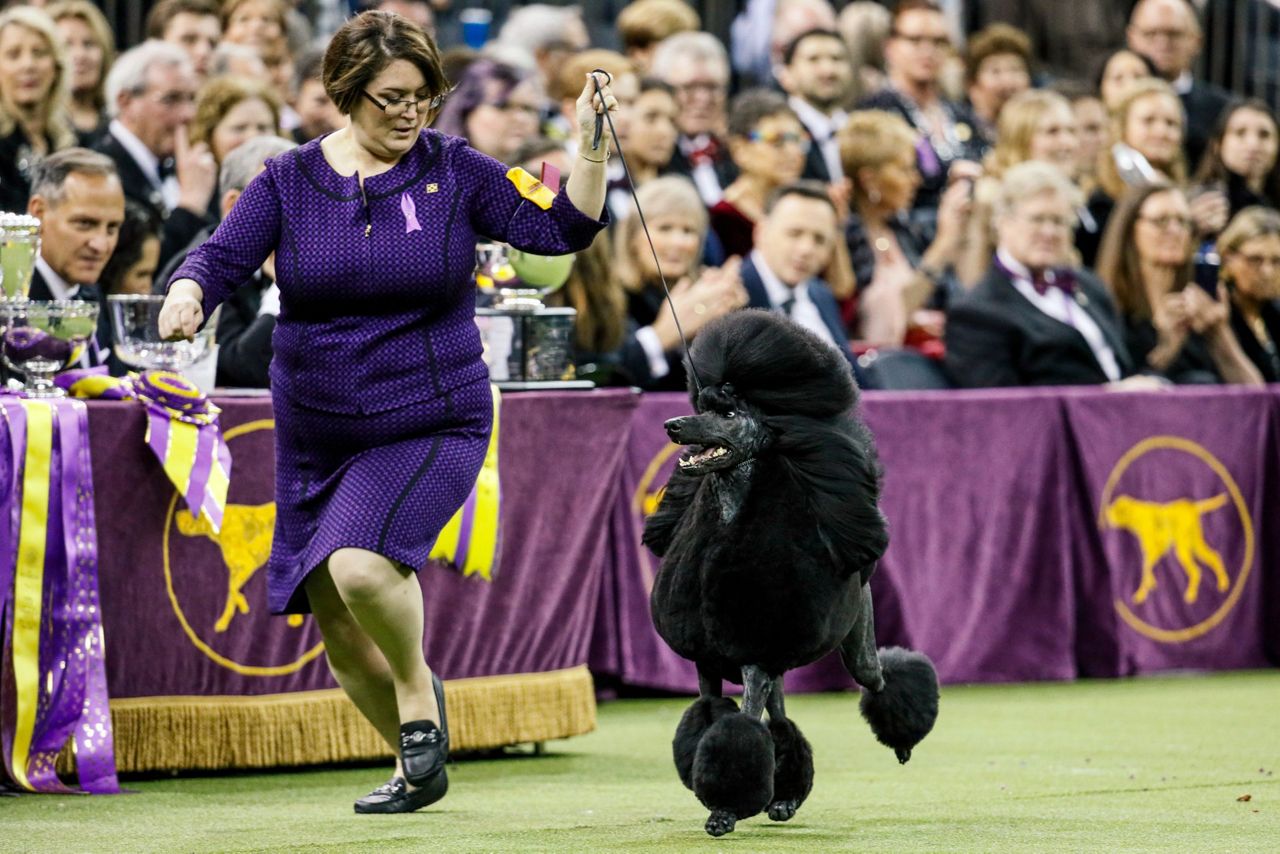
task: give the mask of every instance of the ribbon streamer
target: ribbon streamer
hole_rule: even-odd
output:
[[[484,461],[476,483],[463,505],[442,529],[428,559],[443,561],[468,576],[478,574],[487,581],[491,581],[499,550],[499,530],[501,495],[498,466],[500,392],[496,386],[491,386],[493,405],[493,426]]]

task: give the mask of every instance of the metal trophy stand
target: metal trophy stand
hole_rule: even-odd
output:
[[[571,307],[547,307],[541,299],[562,287],[572,268],[573,256],[536,256],[496,243],[477,244],[477,264],[475,276],[478,289],[493,300],[488,306],[478,308],[476,313],[491,381],[504,391],[585,389],[595,388],[593,381],[576,379],[573,357],[574,327],[577,311]]]

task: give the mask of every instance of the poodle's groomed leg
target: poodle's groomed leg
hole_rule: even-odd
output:
[[[693,789],[693,767],[698,745],[706,731],[720,718],[739,711],[734,699],[722,697],[722,681],[718,675],[698,666],[700,696],[686,711],[682,717],[672,743],[674,760],[681,781],[688,788]]]
[[[774,683],[762,669],[755,665],[747,665],[742,668],[743,684],[743,690],[742,712],[749,717],[758,719],[762,717]]]
[[[840,647],[842,660],[848,672],[862,687],[874,694],[884,690],[884,680],[876,648],[872,597],[869,584],[862,584],[860,608],[853,626]]]
[[[770,718],[769,729],[774,745],[775,768],[773,784],[774,796],[768,807],[769,817],[775,821],[786,821],[792,818],[811,790],[813,778],[813,760],[811,747],[794,722],[786,718],[781,677],[776,677],[773,682],[766,706]]]
[[[759,667],[748,666],[742,669],[744,690],[741,714],[724,715],[708,728],[698,744],[692,769],[693,791],[710,812],[705,828],[711,836],[721,836],[732,831],[737,821],[754,815],[765,809],[773,800],[774,750],[769,730],[761,719],[773,680]]]

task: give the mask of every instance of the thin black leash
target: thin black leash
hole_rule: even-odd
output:
[[[689,367],[697,391],[699,396],[703,387],[701,380],[690,354],[688,342],[686,338],[668,286],[642,210],[639,203],[634,183],[613,122],[605,103],[601,87],[595,74],[600,72],[608,78],[608,84],[612,81],[611,75],[602,69],[594,69],[592,73],[592,81],[604,112],[596,114],[592,150],[597,152],[600,148],[604,124],[607,120],[612,139],[623,166],[628,185],[640,222],[649,245],[662,286],[680,337],[686,363]]]

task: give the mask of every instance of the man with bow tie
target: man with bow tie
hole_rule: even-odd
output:
[[[161,267],[206,225],[209,206],[217,181],[217,166],[206,145],[187,146],[187,126],[193,117],[197,82],[191,61],[180,47],[152,39],[122,54],[115,62],[106,80],[106,101],[113,120],[95,148],[115,161],[126,196],[149,208],[164,222],[159,263]]]
[[[996,201],[997,251],[990,271],[968,296],[950,307],[946,324],[946,369],[954,383],[966,387],[1096,384],[1126,382],[1135,370],[1115,308],[1105,286],[1092,275],[1074,266],[1072,237],[1080,191],[1052,165],[1031,161],[1008,170]],[[1148,378],[1141,378],[1136,385],[1153,384]]]

